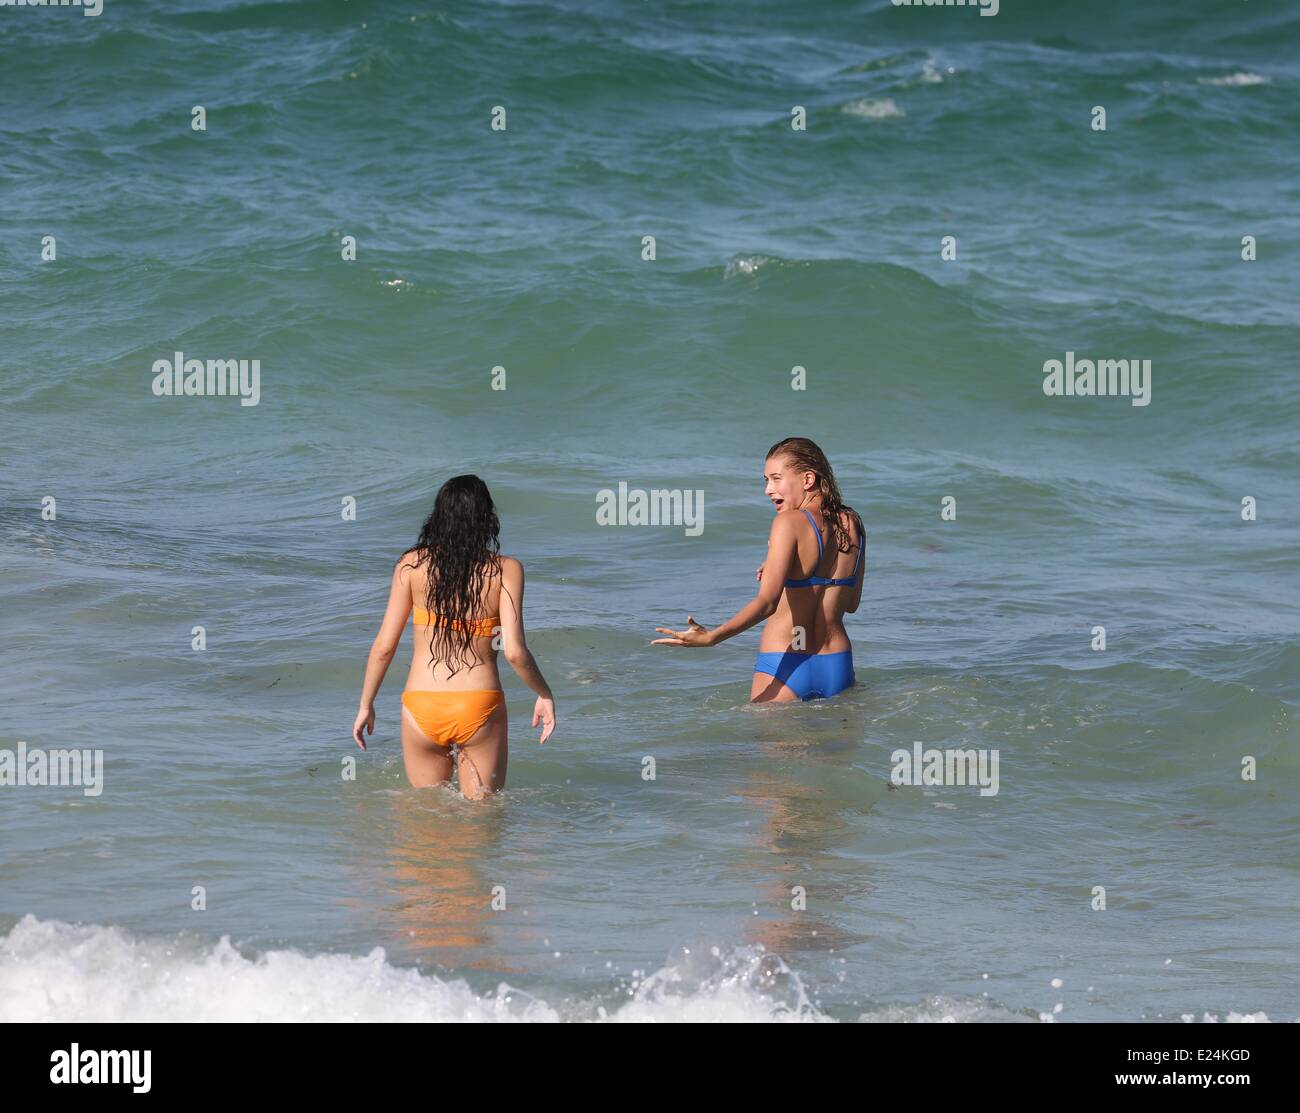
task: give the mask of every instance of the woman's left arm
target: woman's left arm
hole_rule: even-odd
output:
[[[795,558],[797,537],[793,512],[776,514],[770,533],[767,558],[763,565],[757,594],[749,603],[724,623],[709,630],[688,616],[688,628],[682,632],[656,626],[656,631],[670,636],[650,643],[687,647],[709,647],[745,631],[770,617],[778,607],[790,567]]]
[[[407,570],[411,567],[404,557],[395,565],[387,608],[379,631],[371,647],[366,668],[358,713],[353,732],[354,739],[362,749],[366,748],[363,732],[373,735],[375,720],[374,702],[387,671],[397,651],[406,622],[410,615],[412,607]]]
[[[855,518],[858,534],[858,543],[860,548],[856,565],[856,581],[845,609],[846,613],[856,613],[861,601],[866,571],[865,553],[866,545],[865,527],[860,515]]]

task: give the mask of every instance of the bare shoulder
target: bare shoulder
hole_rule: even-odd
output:
[[[422,556],[420,551],[410,551],[402,554],[398,559],[394,568],[394,575],[407,579],[420,566]]]
[[[775,514],[770,532],[772,538],[793,536],[800,523],[806,522],[806,518],[800,510],[793,508],[783,508]]]
[[[508,599],[515,612],[521,611],[521,605],[524,589],[524,572],[522,563],[516,558],[500,554],[498,558],[499,579],[497,582],[499,598],[503,601]]]

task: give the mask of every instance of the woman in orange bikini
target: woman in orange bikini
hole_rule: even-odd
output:
[[[414,615],[414,652],[404,692],[401,735],[407,780],[417,788],[450,782],[453,750],[457,751],[461,792],[475,800],[504,788],[507,765],[507,714],[496,661],[495,633],[499,627],[503,653],[517,674],[537,695],[532,725],[542,724],[541,743],[551,736],[555,726],[554,698],[526,644],[522,617],[524,573],[519,560],[499,554],[499,522],[488,488],[478,476],[464,475],[451,478],[440,489],[416,545],[407,551],[395,566],[387,610],[370,652],[353,738],[365,750],[363,733],[374,734],[376,696],[398,648],[408,615]]]

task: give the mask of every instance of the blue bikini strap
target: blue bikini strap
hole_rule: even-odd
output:
[[[815,574],[803,579],[785,579],[785,587],[800,588],[812,586],[824,586],[841,584],[841,581],[832,580]],[[809,511],[805,507],[804,512],[814,530],[818,545],[818,557],[815,567],[820,566],[824,553],[824,547],[821,532]]]
[[[816,535],[818,546],[818,559],[815,567],[820,566],[823,555],[823,544],[821,532],[810,512],[806,508],[803,510],[814,530]]]

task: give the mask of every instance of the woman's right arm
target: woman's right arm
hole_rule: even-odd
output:
[[[512,557],[501,557],[502,586],[499,606],[503,655],[519,677],[537,695],[532,726],[544,725],[540,740],[543,744],[553,733],[555,726],[555,709],[553,695],[526,643],[523,621],[524,571],[521,563]]]
[[[775,514],[770,530],[767,556],[758,573],[759,589],[753,600],[724,623],[711,629],[704,627],[688,614],[686,630],[676,631],[670,628],[656,627],[656,632],[670,635],[665,638],[652,640],[650,644],[686,647],[709,647],[745,631],[770,617],[778,609],[790,569],[797,556],[796,518],[799,514],[793,509]]]
[[[413,608],[408,581],[411,566],[404,555],[395,566],[391,582],[389,600],[381,627],[371,647],[366,668],[358,713],[354,722],[353,737],[361,749],[366,750],[365,733],[373,734],[375,725],[375,698],[398,648],[406,622]]]

